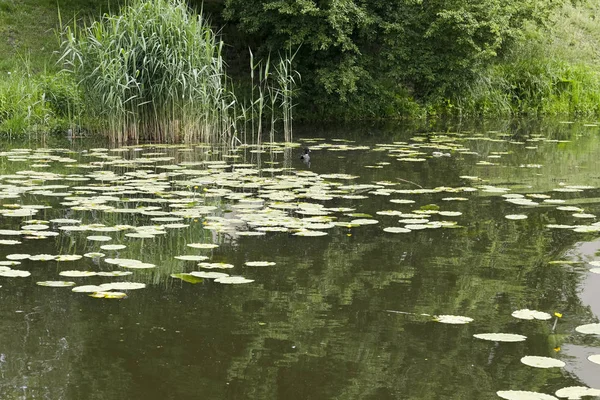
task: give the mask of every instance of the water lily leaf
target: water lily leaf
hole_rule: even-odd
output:
[[[111,241],[112,239],[112,237],[106,236],[88,236],[87,239],[91,241]]]
[[[588,357],[588,360],[596,364],[600,364],[600,354],[596,355],[592,355]]]
[[[216,244],[206,243],[190,243],[186,246],[198,249],[213,249],[218,247],[220,246]]]
[[[188,261],[203,261],[208,259],[210,258],[206,256],[194,255],[183,255],[179,256],[175,256],[174,258],[181,260]]]
[[[476,338],[489,341],[502,342],[519,342],[524,341],[528,338],[526,336],[517,334],[501,333],[486,333],[482,334],[474,334],[473,336]]]
[[[585,334],[591,334],[600,335],[600,323],[595,323],[593,324],[587,324],[579,326],[575,328],[576,331]]]
[[[561,368],[566,365],[563,361],[552,358],[547,357],[533,356],[526,356],[521,358],[521,362],[526,365],[533,367],[540,368],[556,368],[554,367]]]
[[[362,218],[359,219],[355,219],[350,221],[351,224],[358,225],[368,225],[377,224],[380,222],[374,219]]]
[[[528,215],[520,214],[509,214],[511,215],[506,215],[505,218],[511,220],[521,220],[529,218],[526,216]]]
[[[84,257],[91,258],[101,258],[105,256],[105,254],[104,253],[96,252],[89,252],[91,253],[86,253],[85,252]]]
[[[19,260],[30,259],[28,258],[32,255],[28,254],[10,254],[6,256],[6,259],[11,260]]]
[[[30,260],[37,261],[48,261],[53,260],[57,257],[56,256],[47,254],[41,254],[37,255],[33,255],[29,257]]]
[[[254,282],[254,280],[249,279],[239,276],[230,276],[226,277],[222,277],[215,279],[215,282],[225,284],[242,284]]]
[[[74,292],[89,293],[100,292],[104,290],[99,286],[93,285],[92,285],[84,285],[80,286],[76,286],[72,288],[73,293]]]
[[[541,320],[548,320],[552,318],[552,316],[551,315],[547,313],[534,310],[525,309],[521,309],[521,310],[514,311],[511,315],[514,317],[519,319],[530,320],[536,319]]]
[[[498,396],[504,399],[509,400],[559,400],[554,396],[542,393],[527,391],[518,391],[510,390],[508,391],[500,391],[496,392]]]
[[[188,274],[200,278],[211,279],[213,279],[230,276],[228,274],[219,272],[207,271],[193,271]]]
[[[566,387],[556,391],[555,395],[560,398],[576,399],[580,399],[585,396],[600,396],[600,390],[582,386],[574,386],[570,387]]]
[[[27,271],[20,270],[16,270],[10,269],[12,270],[1,271],[0,269],[0,276],[7,277],[27,277],[31,275],[31,273]]]
[[[272,266],[277,264],[275,262],[263,261],[247,261],[249,262],[245,262],[245,264],[246,266],[255,267]]]
[[[229,269],[234,268],[234,265],[226,263],[214,263],[202,262],[197,264],[199,267],[209,269]]]
[[[325,236],[329,233],[326,232],[309,230],[302,230],[295,233],[294,232],[294,236],[312,237],[316,237]]]
[[[70,270],[68,271],[62,271],[58,274],[61,276],[72,277],[86,277],[93,276],[97,275],[97,273],[92,271],[86,271]]]
[[[105,271],[97,272],[96,274],[97,276],[112,277],[117,277],[131,275],[134,273],[130,271],[120,271],[116,270],[118,271]]]
[[[122,299],[127,297],[127,294],[122,292],[98,291],[100,292],[95,292],[90,294],[89,296],[92,297],[96,298],[117,299]]]
[[[465,324],[469,323],[473,321],[473,319],[469,317],[452,315],[437,315],[439,316],[435,316],[435,321],[446,324]]]
[[[75,282],[67,281],[39,281],[41,282],[36,282],[36,284],[41,286],[56,287],[67,287],[76,285],[76,283]]]
[[[103,245],[99,247],[103,250],[111,251],[118,250],[126,249],[124,248],[128,247],[126,245],[114,244],[112,245]]]
[[[141,289],[146,287],[146,284],[142,283],[132,282],[115,282],[111,283],[107,283],[99,285],[103,290],[103,291],[116,290],[130,290]]]
[[[383,229],[384,232],[391,233],[407,233],[411,232],[411,230],[406,228],[398,227],[387,227]]]
[[[171,274],[171,277],[183,280],[184,281],[193,284],[202,283],[203,279],[199,277],[186,273],[180,273],[176,274]]]
[[[55,260],[60,262],[69,261],[75,261],[80,259],[83,257],[80,255],[59,255],[55,257]]]

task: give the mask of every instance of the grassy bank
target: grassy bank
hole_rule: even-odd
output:
[[[404,53],[393,50],[391,46],[401,46],[394,39],[394,25],[389,26],[388,35],[376,47],[366,27],[338,26],[340,42],[305,37],[297,59],[302,77],[301,91],[296,92],[293,118],[297,120],[376,119],[432,117],[448,115],[472,116],[551,115],[600,117],[600,26],[595,19],[600,13],[600,5],[591,1],[567,2],[549,16],[542,24],[531,22],[511,32],[502,44],[485,53],[484,62],[475,53],[453,66],[430,66],[430,80],[415,80],[408,85],[405,64],[412,59],[401,59]],[[196,113],[217,96],[190,88],[187,98],[195,97],[190,104],[175,99],[182,93],[160,89],[174,87],[166,76],[155,86],[150,79],[137,87],[149,92],[136,94],[138,100],[123,107],[125,117],[114,118],[107,108],[95,110],[94,127],[80,118],[85,110],[84,104],[98,106],[101,102],[92,96],[94,83],[83,79],[94,72],[81,70],[78,77],[60,73],[64,65],[57,65],[60,48],[57,32],[59,25],[59,8],[64,22],[72,20],[92,22],[99,20],[103,12],[116,11],[124,1],[116,0],[0,0],[0,133],[20,134],[28,132],[63,131],[83,121],[84,127],[110,131],[114,137],[123,125],[130,131],[146,130],[151,126],[158,140],[186,119],[184,136],[193,137],[194,126],[207,118],[212,118],[210,132],[222,125],[233,126],[219,110],[232,104],[222,98],[208,108],[218,111],[213,115]],[[274,120],[284,128],[291,120],[291,97],[280,96],[277,87],[261,88],[260,78],[252,79],[248,69],[248,46],[264,56],[269,49],[274,57],[290,47],[277,47],[266,29],[248,35],[228,17],[232,12],[223,1],[212,0],[204,5],[213,15],[212,22],[220,25],[227,22],[223,38],[226,44],[216,58],[229,65],[228,74],[235,77],[238,107],[232,118],[261,118],[267,128],[258,123],[245,125],[248,130],[274,133],[268,126]],[[364,39],[384,53],[381,57],[359,56],[355,47]],[[334,50],[332,58],[320,57],[319,48],[311,43],[326,43]],[[285,103],[288,111],[274,118],[269,112],[277,103]],[[105,86],[101,93],[114,93],[120,86],[120,79],[115,74],[111,90]],[[160,110],[147,102],[162,96],[168,100]],[[451,78],[459,65],[467,65],[464,79]],[[106,66],[120,55],[107,51],[103,56]],[[214,88],[217,94],[232,85],[225,80]],[[139,108],[149,118],[140,123],[139,115],[132,117]],[[260,90],[274,95],[271,99],[255,97]],[[189,82],[190,75],[182,72],[175,80]],[[123,76],[135,76],[137,68],[121,71]],[[123,92],[122,101],[129,101],[130,88]],[[321,16],[312,9],[307,15],[318,20]],[[167,71],[182,64],[170,65],[163,60]],[[371,74],[372,69],[380,68],[385,74]],[[300,30],[283,32],[293,38]],[[432,83],[438,81],[446,85],[441,89]],[[365,37],[361,38],[357,29],[364,29]],[[352,14],[370,10],[352,9]]]
[[[600,27],[596,19],[600,12],[600,5],[595,2],[581,2],[576,6],[569,2],[553,15],[550,21],[543,27],[529,26],[520,37],[510,44],[494,63],[479,72],[473,82],[463,88],[459,96],[453,97],[446,102],[438,101],[435,105],[443,112],[473,116],[542,115],[581,117],[600,117]]]

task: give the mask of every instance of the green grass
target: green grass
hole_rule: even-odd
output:
[[[47,70],[56,70],[56,53],[59,49],[59,40],[56,34],[59,24],[59,7],[64,19],[76,19],[95,18],[111,8],[117,8],[121,0],[0,0],[0,73],[22,69],[24,61],[27,60],[28,65],[35,74]]]
[[[545,27],[531,27],[519,38],[509,45],[497,61],[480,71],[478,78],[469,84],[457,97],[438,107],[454,113],[466,115],[543,115],[596,116],[600,115],[600,27],[595,18],[600,14],[600,4],[591,1],[581,3],[576,7],[569,3],[562,8]]]

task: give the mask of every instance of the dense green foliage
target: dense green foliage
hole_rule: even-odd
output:
[[[159,12],[157,19],[147,14],[138,14],[139,32],[131,17],[117,15],[122,1],[57,0],[12,2],[0,0],[0,79],[4,91],[15,89],[15,79],[6,82],[9,71],[18,77],[32,73],[36,82],[46,81],[63,66],[57,64],[59,12],[71,27],[100,18],[102,12],[111,11],[98,23],[89,22],[87,34],[101,34],[104,42],[85,48],[91,61],[77,66],[77,58],[70,58],[86,94],[87,115],[100,122],[118,108],[130,122],[113,121],[111,131],[134,132],[140,128],[140,115],[163,117],[162,127],[154,124],[152,138],[167,138],[175,129],[165,120],[182,121],[182,114],[189,115],[188,128],[194,120],[210,118],[213,131],[233,126],[227,118],[263,116],[265,132],[271,121],[280,125],[291,122],[293,105],[293,119],[370,119],[446,115],[599,115],[600,67],[595,50],[600,46],[600,29],[595,20],[600,6],[592,1],[542,0],[510,1],[488,0],[391,0],[300,0],[267,0],[248,2],[240,0],[188,1],[189,5],[206,15],[196,33],[191,33],[184,5]],[[239,103],[235,112],[230,108],[234,98],[218,97],[225,92],[224,71],[214,72],[223,79],[198,79],[213,86],[212,93],[186,93],[193,100],[186,112],[175,100],[184,88],[174,88],[172,82],[190,82],[190,66],[207,63],[213,66],[229,64],[228,72],[234,79]],[[299,50],[289,71],[297,70],[301,79],[300,90],[292,90],[284,102],[272,65],[269,87],[258,88],[266,81],[251,80],[249,48],[253,53],[253,66],[284,53]],[[217,48],[204,53],[191,51],[196,60],[179,63],[168,57],[185,57],[194,34],[211,31],[220,31],[227,46],[221,47],[219,36],[206,40]],[[177,29],[154,37],[168,52],[136,48],[140,44],[119,35],[152,35],[162,22]],[[70,94],[69,104],[79,103],[76,90],[37,93],[33,81],[10,95],[31,98],[38,108],[40,95],[49,98]],[[4,110],[3,131],[8,131],[8,114],[24,132],[32,118],[19,118],[17,112]],[[144,58],[164,69],[159,74],[140,67]],[[130,48],[125,58],[116,47],[110,50],[101,43]],[[164,103],[160,110],[149,105],[161,96]],[[213,110],[213,115],[201,117],[196,109]],[[119,92],[108,108],[106,94]],[[289,114],[272,115],[276,105]],[[171,24],[162,15],[178,14]],[[89,67],[99,62],[111,71]],[[92,72],[103,78],[93,83]],[[212,50],[217,63],[208,62]],[[165,0],[159,0],[156,7],[165,7]],[[244,127],[254,133],[258,126]],[[58,80],[73,88],[62,76]],[[143,0],[134,0],[129,5],[141,4]],[[94,128],[107,128],[102,123]]]
[[[241,0],[227,0],[224,16],[250,37],[244,44],[258,43],[264,52],[303,44],[298,62],[305,90],[305,108],[309,102],[314,104],[314,112],[319,116],[360,115],[366,117],[397,116],[411,109],[407,101],[413,99],[423,104],[451,98],[502,52],[507,44],[521,35],[527,23],[542,24],[559,4],[559,0],[500,1],[496,0],[452,1],[390,0],[363,1],[359,0],[317,1],[266,0],[257,7],[255,3]]]

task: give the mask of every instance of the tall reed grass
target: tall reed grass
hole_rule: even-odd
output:
[[[93,121],[95,129],[108,135],[114,142],[141,141],[175,142],[180,141],[237,141],[235,98],[230,89],[222,55],[223,45],[201,14],[192,13],[183,0],[133,0],[116,15],[105,14],[101,20],[80,28],[75,24],[64,28],[61,61],[78,79],[86,100],[88,121]]]

